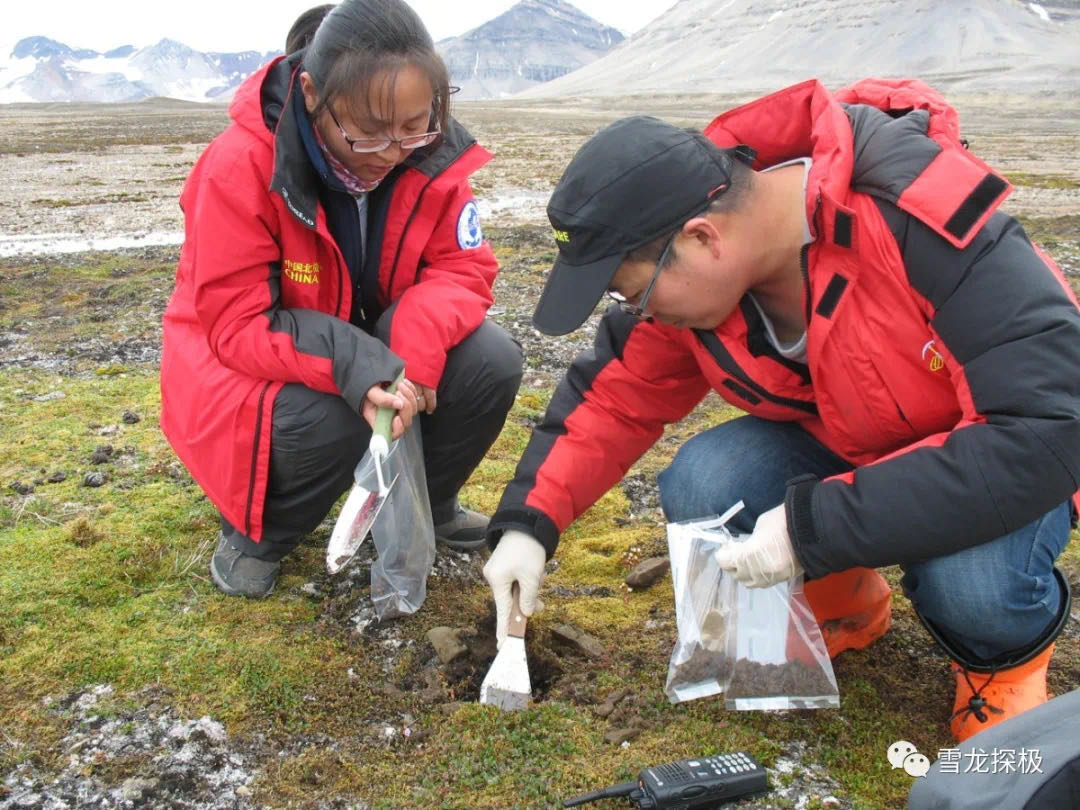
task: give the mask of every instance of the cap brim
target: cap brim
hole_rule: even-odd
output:
[[[565,335],[577,329],[589,316],[608,288],[622,260],[622,255],[616,254],[585,265],[568,265],[557,258],[548,277],[545,287],[533,315],[533,324],[539,331],[552,336]]]

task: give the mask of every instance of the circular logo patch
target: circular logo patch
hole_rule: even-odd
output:
[[[461,249],[473,249],[480,246],[483,239],[478,208],[474,201],[469,201],[462,207],[457,224],[457,239]]]

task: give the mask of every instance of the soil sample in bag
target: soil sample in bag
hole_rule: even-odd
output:
[[[669,676],[669,682],[680,684],[693,684],[714,681],[722,687],[732,675],[732,659],[721,649],[709,649],[699,643],[692,646],[682,663],[675,665]]]
[[[730,684],[725,695],[726,699],[777,697],[812,697],[836,694],[836,687],[819,667],[811,667],[798,659],[792,659],[780,664],[766,664],[743,658],[735,662]]]

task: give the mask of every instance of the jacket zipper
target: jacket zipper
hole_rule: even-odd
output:
[[[387,296],[389,297],[392,293],[395,278],[401,253],[403,249],[409,229],[419,210],[424,195],[436,178],[432,176],[423,187],[418,195],[415,203],[403,227],[397,246],[387,286]]]

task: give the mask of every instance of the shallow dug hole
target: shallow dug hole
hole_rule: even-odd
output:
[[[327,575],[302,587],[309,596],[322,600],[318,631],[346,639],[367,662],[376,657],[386,679],[381,689],[392,694],[417,695],[422,703],[479,702],[481,685],[496,655],[494,603],[488,601],[484,613],[458,613],[451,627],[464,650],[451,660],[444,663],[427,637],[416,638],[416,622],[424,622],[433,606],[425,603],[414,616],[377,620],[370,596],[370,568],[375,556],[370,544],[364,543],[353,562],[335,576]],[[558,643],[546,629],[530,626],[525,641],[533,703],[545,701],[568,669],[581,669],[567,664],[565,658],[576,654]],[[448,551],[440,547],[427,584],[429,601],[435,588],[485,585],[481,571],[485,557]]]
[[[494,609],[472,627],[462,630],[459,635],[468,652],[443,666],[436,655],[426,659],[418,657],[396,686],[404,691],[423,690],[431,677],[425,673],[438,666],[451,699],[463,702],[479,702],[482,683],[497,653],[494,633],[495,621]],[[550,690],[563,675],[564,669],[560,659],[549,646],[550,639],[539,633],[528,633],[525,643],[528,669],[532,688],[532,703],[541,702],[547,698]]]

